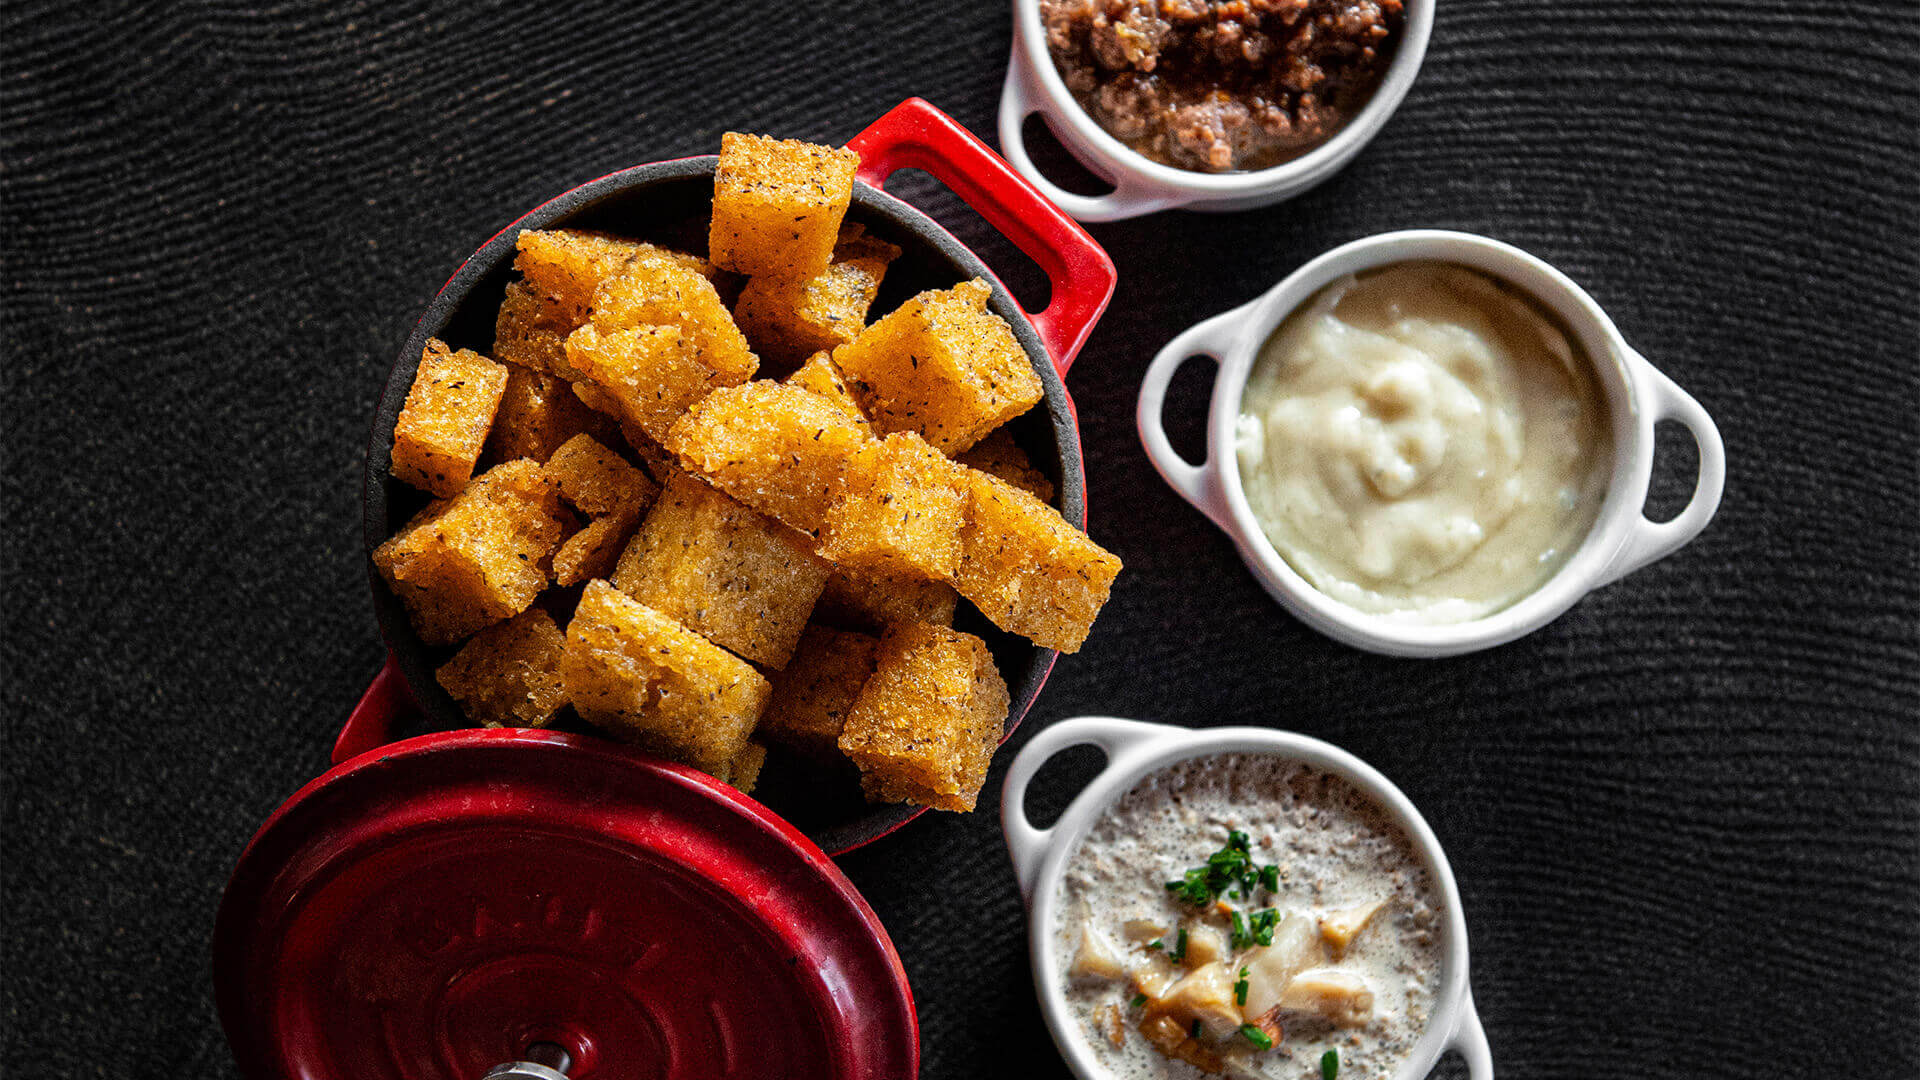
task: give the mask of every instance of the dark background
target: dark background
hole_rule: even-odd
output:
[[[1127,560],[1108,610],[1083,653],[1064,660],[1016,744],[1049,721],[1089,710],[1190,724],[1259,723],[1325,736],[1377,764],[1421,805],[1453,856],[1474,946],[1474,989],[1504,1075],[1920,1077],[1920,350],[1915,69],[1920,33],[1912,4],[1578,0],[1443,0],[1426,69],[1387,131],[1340,177],[1293,203],[1228,217],[1177,213],[1092,229],[1120,266],[1120,289],[1069,380],[1084,428],[1094,536]],[[1005,5],[709,5],[622,9],[612,4],[82,5],[13,2],[0,9],[0,192],[4,197],[4,822],[3,1068],[20,1076],[230,1075],[209,993],[207,936],[226,873],[256,824],[323,765],[331,737],[381,659],[357,529],[362,445],[387,366],[427,299],[466,254],[536,201],[623,165],[713,150],[728,127],[839,143],[907,95],[925,96],[989,139],[1011,33]],[[1513,646],[1439,663],[1377,659],[1319,639],[1279,612],[1217,533],[1155,477],[1133,435],[1133,393],[1152,351],[1185,325],[1255,295],[1312,255],[1363,234],[1416,224],[1480,231],[1535,251],[1587,286],[1637,345],[1714,413],[1731,471],[1721,513],[1701,539]],[[933,815],[842,862],[894,936],[918,996],[927,1078],[1062,1073],[1033,1003],[1019,902],[996,828],[998,770],[973,816]],[[927,184],[911,185],[1031,297],[1037,275]],[[1691,484],[1691,444],[1668,436],[1655,510],[1675,510]],[[1174,394],[1172,424],[1194,450],[1206,388],[1199,374]],[[1046,775],[1054,808],[1093,764],[1077,757]]]

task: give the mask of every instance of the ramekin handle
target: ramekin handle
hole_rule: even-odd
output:
[[[1654,422],[1676,420],[1687,428],[1697,444],[1699,461],[1695,490],[1687,506],[1669,522],[1652,522],[1641,513],[1633,523],[1628,537],[1600,579],[1599,584],[1611,583],[1678,550],[1697,536],[1711,520],[1722,498],[1726,469],[1724,445],[1714,421],[1693,397],[1637,352],[1628,349],[1625,360],[1632,367],[1640,411]]]
[[[1102,773],[1131,757],[1131,752],[1179,730],[1162,725],[1109,717],[1082,716],[1060,720],[1037,733],[1012,761],[1002,788],[1001,817],[1003,832],[1023,899],[1030,903],[1039,867],[1051,843],[1054,828],[1038,829],[1025,816],[1024,802],[1028,786],[1039,769],[1056,754],[1078,745],[1096,745],[1108,756]]]
[[[1224,355],[1229,332],[1241,316],[1238,308],[1201,322],[1172,339],[1152,360],[1142,382],[1137,405],[1137,426],[1141,441],[1153,466],[1176,492],[1221,528],[1228,528],[1228,515],[1217,484],[1212,478],[1212,462],[1190,463],[1174,450],[1165,432],[1163,418],[1164,401],[1169,383],[1189,358],[1203,355],[1218,363]]]
[[[1467,1066],[1471,1080],[1493,1080],[1494,1072],[1489,1043],[1469,990],[1463,999],[1452,1033],[1448,1041],[1448,1047],[1460,1054]]]
[[[1065,212],[1083,223],[1103,223],[1138,217],[1177,205],[1181,200],[1175,195],[1143,191],[1130,176],[1105,177],[1116,186],[1114,191],[1100,196],[1084,196],[1065,191],[1047,179],[1033,163],[1024,140],[1023,126],[1027,118],[1040,109],[1034,103],[1017,42],[1000,101],[998,121],[999,137],[1003,155],[1025,179]]]

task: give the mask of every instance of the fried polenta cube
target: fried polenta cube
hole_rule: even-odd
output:
[[[565,324],[562,336],[585,321],[601,283],[625,270],[636,259],[660,260],[704,277],[712,273],[712,267],[705,259],[642,242],[587,230],[526,230],[517,237],[515,265],[526,284],[549,304],[554,317]]]
[[[618,437],[618,422],[590,408],[575,395],[570,385],[564,378],[509,362],[507,382],[486,447],[486,459],[496,463],[526,458],[545,463],[567,440],[586,433],[604,444]]]
[[[750,739],[744,747],[720,772],[715,774],[717,778],[735,788],[743,794],[750,794],[756,785],[767,756],[766,744]]]
[[[524,281],[509,283],[496,317],[493,353],[496,359],[565,379],[576,377],[567,360],[564,348],[565,338],[584,317],[584,313]]]
[[[847,460],[829,506],[821,536],[821,553],[836,564],[898,576],[917,576],[932,580],[950,580],[957,568],[967,501],[965,470],[911,432],[900,432],[866,443]]]
[[[875,670],[848,711],[839,748],[861,769],[864,792],[875,801],[908,801],[950,811],[971,811],[1003,732],[1010,705],[1010,696],[985,643],[972,635],[925,624],[905,623],[889,627],[878,643]]]
[[[1043,386],[1008,324],[984,306],[992,292],[984,281],[976,279],[947,290],[923,292],[868,328],[852,343],[837,348],[832,355],[877,432],[914,431],[945,453],[963,452],[993,429],[1028,410],[1043,397]]]
[[[796,280],[764,275],[753,277],[744,288],[734,308],[735,319],[762,358],[783,365],[793,365],[819,350],[829,350],[854,340],[865,327],[868,310],[878,292],[889,264],[901,253],[899,247],[865,235],[862,225],[844,224],[829,267],[813,277]]]
[[[715,385],[737,385],[751,379],[759,363],[711,280],[684,265],[662,257],[637,257],[627,262],[621,271],[603,280],[593,293],[591,323],[602,335],[643,326],[675,326],[700,363],[713,372]]]
[[[751,665],[676,623],[673,619],[630,598],[603,579],[588,582],[568,628],[561,669],[569,700],[584,719],[629,742],[716,775],[741,755],[771,693],[770,685]]]
[[[671,428],[663,443],[686,470],[701,476],[742,503],[811,535],[819,532],[845,460],[862,445],[872,441],[870,433],[822,397],[798,387],[762,380],[738,387],[718,389],[701,400]]]
[[[815,609],[815,618],[834,626],[878,630],[891,623],[913,621],[950,627],[957,606],[958,594],[950,584],[903,574],[891,574],[838,567],[829,578]]]
[[[714,387],[716,372],[700,360],[698,352],[676,325],[648,325],[604,332],[590,325],[579,328],[566,341],[569,358],[591,391],[576,383],[576,394],[592,408],[609,410],[656,441],[662,439],[675,421]]]
[[[457,494],[467,485],[490,431],[508,379],[507,368],[469,350],[453,351],[439,339],[428,339],[417,372],[395,426],[390,467],[395,478],[445,499]]]
[[[560,542],[570,517],[560,503],[558,492],[535,462],[523,459],[499,465],[473,479],[459,496],[434,502],[373,552],[373,563],[408,609],[414,630],[428,644],[449,644],[526,610],[548,582],[549,559]]]
[[[590,579],[610,577],[614,570],[618,559],[634,534],[648,504],[643,501],[628,504],[615,511],[596,517],[562,543],[552,558],[555,582],[562,586],[571,586]]]
[[[784,380],[787,385],[800,387],[825,399],[848,419],[864,430],[870,430],[866,417],[828,352],[822,350],[811,357]]]
[[[851,150],[825,147],[802,142],[729,132],[724,134],[717,164],[708,251],[715,265],[751,275],[804,281],[827,269],[844,216],[850,202],[860,155]]]
[[[459,704],[467,717],[488,727],[545,727],[568,701],[559,666],[566,639],[549,613],[535,606],[513,618],[480,631],[451,660],[436,671],[436,679]]]
[[[596,516],[631,510],[636,513],[649,506],[660,488],[647,475],[591,436],[583,434],[575,437],[558,449],[546,466],[546,474],[558,487],[563,498],[583,513]]]
[[[1078,651],[1108,595],[1122,562],[1033,496],[987,473],[970,470],[967,521],[961,535],[961,558],[955,582],[957,589],[1000,629],[1026,637],[1044,647],[1070,653]]]
[[[995,476],[1047,503],[1052,503],[1056,493],[1053,483],[1032,464],[1031,460],[1015,442],[1007,428],[1000,428],[989,434],[975,445],[955,458],[960,463]]]
[[[878,638],[864,633],[843,631],[812,623],[805,630],[786,668],[772,677],[773,693],[757,733],[818,761],[832,761],[840,758],[838,743],[849,710],[875,668]]]
[[[620,590],[744,658],[774,669],[785,667],[830,571],[801,534],[754,511],[683,472],[671,480],[619,562],[612,580]]]

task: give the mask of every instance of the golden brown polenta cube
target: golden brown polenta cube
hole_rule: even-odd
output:
[[[838,233],[851,198],[855,173],[861,160],[855,151],[730,132],[724,134],[716,171],[708,254],[717,266],[752,275],[801,280],[820,274],[830,263]]]
[[[863,788],[871,799],[915,802],[941,809],[963,811],[972,810],[1009,714],[1010,696],[984,642],[971,635],[925,624],[905,623],[889,627],[878,645],[875,670],[850,708],[838,745],[863,773]]]
[[[996,477],[969,470],[969,505],[955,585],[960,593],[975,604],[996,626],[1046,647],[1070,653],[1078,651],[1108,595],[1122,562],[1065,520],[1053,508]]]
[[[472,480],[458,497],[432,503],[372,554],[374,564],[406,606],[415,630],[427,644],[449,644],[526,610],[548,582],[548,562],[569,521],[556,490],[537,463],[523,459],[499,465]]]
[[[513,618],[480,631],[451,660],[436,671],[436,679],[460,705],[467,718],[489,727],[545,727],[567,700],[559,664],[566,640],[549,613],[535,606]]]
[[[912,432],[900,432],[866,443],[848,459],[834,493],[821,534],[821,553],[836,564],[898,576],[917,576],[932,580],[949,580],[956,571],[966,508],[965,471]]]
[[[672,479],[619,562],[612,581],[622,591],[749,660],[778,670],[786,664],[828,576],[829,566],[813,554],[803,535],[758,513],[683,472]]]
[[[496,359],[567,379],[576,377],[565,356],[564,340],[584,316],[569,305],[525,282],[513,282],[506,286],[505,295],[496,317],[493,353]]]
[[[759,363],[713,284],[705,277],[674,261],[656,257],[643,257],[631,259],[620,272],[604,280],[593,293],[591,323],[603,335],[643,326],[675,326],[700,363],[712,372],[715,385],[736,385],[751,379]]]
[[[604,443],[618,438],[618,422],[589,408],[574,394],[569,383],[561,377],[515,364],[507,364],[508,378],[488,441],[485,459],[496,463],[526,458],[545,463],[561,445],[576,435],[587,434]]]
[[[784,380],[787,385],[800,387],[825,399],[848,419],[864,430],[871,430],[865,416],[828,352],[822,350],[811,357]]]
[[[717,775],[741,755],[770,695],[770,685],[751,665],[602,581],[589,581],[568,627],[561,672],[570,700],[582,717],[615,735],[650,750]]]
[[[591,436],[583,434],[575,437],[559,448],[546,465],[546,474],[558,487],[563,498],[583,513],[596,516],[623,512],[640,513],[651,503],[659,488],[647,475]]]
[[[734,308],[735,318],[757,352],[766,360],[783,365],[793,365],[819,350],[829,350],[854,340],[865,327],[867,313],[881,285],[887,266],[901,252],[897,246],[864,235],[864,229],[855,222],[844,225],[830,265],[817,276],[797,280],[761,275],[749,280]]]
[[[750,794],[756,785],[767,756],[766,744],[750,739],[739,753],[729,761],[723,770],[715,775],[719,779],[745,794]]]
[[[398,479],[443,498],[457,494],[466,486],[485,443],[507,383],[507,368],[469,350],[453,351],[439,339],[428,339],[417,372],[395,426],[391,458],[391,473]]]
[[[682,465],[743,503],[808,534],[816,534],[823,524],[833,487],[849,454],[872,439],[869,433],[826,399],[798,387],[761,380],[738,387],[718,389],[698,402],[669,432],[663,443]]]
[[[912,621],[948,626],[952,623],[959,595],[950,584],[907,575],[879,573],[838,567],[829,578],[815,609],[815,618],[835,626],[878,630],[891,623]]]
[[[1044,503],[1052,503],[1056,493],[1053,483],[1034,466],[1026,454],[1015,442],[1006,428],[999,428],[954,459],[962,464],[997,477],[1027,492]]]
[[[841,758],[838,743],[849,710],[874,668],[879,639],[864,633],[842,631],[816,624],[808,625],[787,667],[772,677],[773,693],[757,733],[817,760],[831,761]]]
[[[914,431],[948,454],[963,452],[991,430],[1026,411],[1043,397],[1043,386],[1008,324],[984,307],[992,291],[977,278],[948,290],[923,292],[865,330],[854,342],[837,348],[832,355],[877,432]]]
[[[604,332],[590,325],[579,328],[567,340],[568,355],[585,382],[575,384],[576,393],[593,409],[613,409],[618,416],[658,442],[685,411],[717,385],[714,370],[705,364],[677,325],[649,325]]]
[[[631,539],[644,513],[647,501],[628,503],[616,511],[595,518],[561,544],[553,557],[554,580],[561,586],[571,586],[590,579],[610,577],[616,567],[618,558]]]
[[[589,231],[560,229],[524,231],[517,237],[515,265],[528,285],[550,305],[555,318],[565,324],[562,335],[586,321],[596,291],[603,282],[625,270],[636,259],[659,260],[703,276],[712,273],[705,259],[642,242]]]

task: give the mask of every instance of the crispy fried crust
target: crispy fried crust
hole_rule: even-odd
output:
[[[508,380],[507,368],[469,350],[453,351],[441,340],[429,339],[423,352],[417,373],[395,426],[390,468],[396,478],[445,499],[459,493],[468,483],[488,436]]]
[[[621,738],[718,776],[740,755],[770,696],[771,686],[750,665],[675,622],[671,618],[628,597],[606,581],[589,581],[567,630],[561,671],[570,700],[582,717]]]
[[[622,591],[749,660],[778,670],[787,663],[829,574],[829,567],[813,553],[804,536],[756,512],[684,472],[673,478],[620,561],[612,580]]]
[[[730,132],[724,134],[716,171],[708,250],[716,266],[752,275],[804,281],[827,269],[851,195],[860,156],[854,151]]]
[[[968,518],[961,535],[961,555],[955,586],[999,628],[1028,638],[1038,644],[1070,653],[1079,650],[1108,594],[1122,562],[1063,519],[1056,510],[995,476],[969,469]]]
[[[848,456],[872,437],[825,398],[794,386],[760,380],[743,386],[718,390],[704,398],[672,427],[663,443],[685,469],[703,477],[739,501],[806,533],[816,534],[823,524],[833,488]]]
[[[838,347],[832,355],[877,432],[913,431],[949,455],[964,451],[995,428],[1032,407],[1043,395],[1043,387],[1008,324],[984,307],[991,291],[984,281],[976,279],[947,290],[925,291],[865,330],[854,342]]]
[[[878,639],[868,634],[839,630],[816,624],[807,626],[787,667],[772,678],[773,694],[758,733],[816,760],[833,761],[843,758],[837,745],[849,711],[875,667]]]
[[[1009,713],[1010,697],[987,648],[978,637],[940,627],[905,622],[888,628],[878,646],[875,670],[850,709],[838,746],[861,770],[865,793],[875,801],[906,801],[952,811],[972,810]]]
[[[527,609],[547,583],[549,560],[571,521],[555,489],[536,462],[521,460],[499,465],[471,481],[458,497],[434,502],[373,552],[373,563],[407,607],[416,632],[429,644],[450,644]]]
[[[565,639],[549,613],[537,607],[479,632],[446,664],[436,671],[436,679],[460,705],[467,718],[486,726],[545,727],[568,701],[559,668]]]

